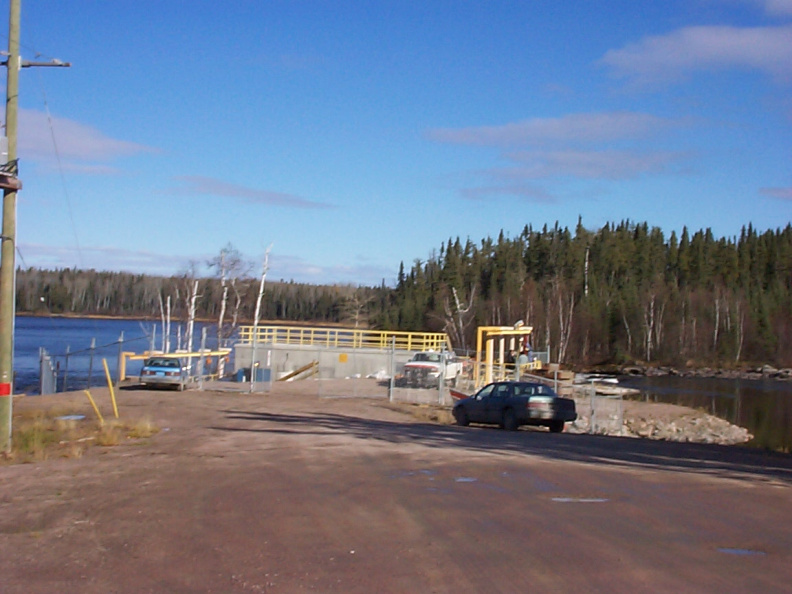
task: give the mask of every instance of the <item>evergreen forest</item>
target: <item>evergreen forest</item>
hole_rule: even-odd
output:
[[[659,228],[623,220],[590,231],[579,222],[574,231],[557,225],[536,230],[528,224],[516,238],[501,234],[475,242],[451,237],[427,258],[399,268],[394,286],[360,287],[266,282],[260,318],[269,322],[334,324],[390,330],[448,332],[457,352],[474,350],[476,329],[480,325],[512,326],[519,321],[534,328],[533,350],[550,352],[551,360],[574,366],[642,362],[647,364],[734,367],[763,363],[784,367],[792,366],[792,226],[760,232],[747,225],[737,237],[715,237],[709,229],[666,236]],[[227,331],[252,320],[260,281],[247,275],[199,278],[189,275],[161,277],[89,270],[19,270],[17,276],[17,309],[20,313],[127,316],[159,319],[169,300],[173,319],[185,319],[194,281],[199,281],[195,302],[197,318],[217,319],[225,293],[228,297]]]

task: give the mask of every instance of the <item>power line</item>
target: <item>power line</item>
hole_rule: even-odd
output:
[[[71,201],[67,186],[62,162],[55,133],[47,96],[39,72],[38,74],[39,82],[44,104],[51,138],[58,166],[62,189],[66,204],[68,214],[77,252],[79,264],[82,269],[83,261],[80,244],[74,219]]]

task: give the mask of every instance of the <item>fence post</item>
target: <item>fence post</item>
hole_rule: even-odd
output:
[[[89,363],[87,388],[90,389],[92,382],[92,374],[94,357],[94,353],[96,345],[96,340],[94,336],[91,340],[90,353]]]
[[[66,349],[65,360],[64,373],[62,389],[63,393],[67,391],[68,370],[69,368],[70,349],[70,345],[67,345]]]
[[[122,376],[121,371],[123,355],[124,332],[122,331],[120,334],[118,351],[117,366],[116,385],[120,385],[120,380]]]
[[[203,391],[204,365],[204,354],[206,347],[207,332],[207,328],[205,325],[202,329],[201,333],[200,354],[198,360],[198,366],[197,370],[198,378],[198,387],[199,391]]]
[[[45,394],[44,388],[45,378],[45,371],[44,364],[45,350],[43,347],[39,347],[39,394]]]
[[[447,361],[444,350],[440,350],[441,364],[441,371],[439,379],[438,392],[438,405],[442,405],[444,398],[445,379],[447,371]]]
[[[39,393],[42,395],[56,393],[57,389],[57,374],[52,365],[51,357],[44,347],[39,347],[40,359]]]
[[[394,397],[395,377],[395,343],[396,339],[395,335],[392,336],[390,353],[390,370],[389,393],[389,402],[393,402]]]

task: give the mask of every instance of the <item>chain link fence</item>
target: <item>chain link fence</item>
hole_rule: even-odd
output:
[[[578,418],[574,425],[581,431],[592,434],[607,435],[622,435],[624,417],[623,396],[597,393],[596,388],[593,384],[575,385],[570,394],[576,402]]]

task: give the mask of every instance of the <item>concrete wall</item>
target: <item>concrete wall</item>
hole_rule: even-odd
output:
[[[256,348],[256,358],[261,368],[271,368],[273,380],[318,360],[320,378],[330,378],[365,377],[377,374],[392,375],[391,366],[393,360],[397,375],[402,373],[403,366],[413,356],[414,352],[371,349],[344,349],[314,346],[258,344]],[[251,368],[252,345],[245,344],[234,346],[234,371]]]

